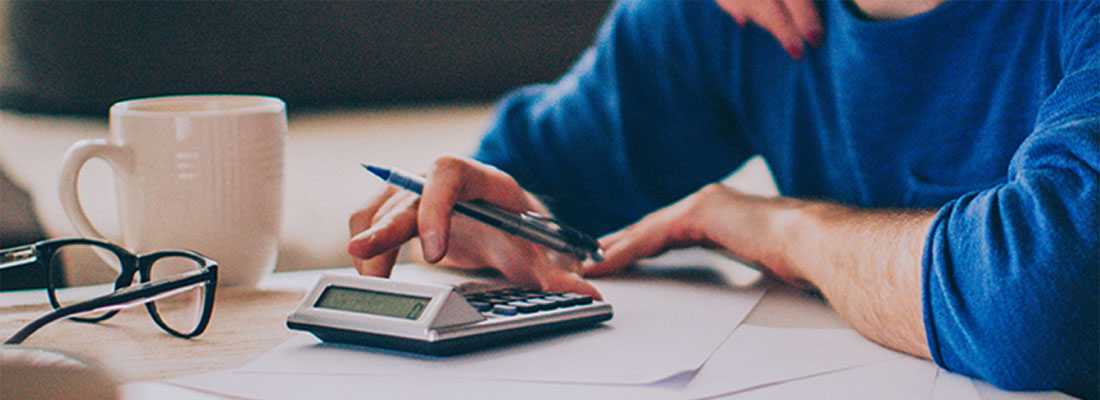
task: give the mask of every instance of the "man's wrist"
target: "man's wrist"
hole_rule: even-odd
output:
[[[827,252],[825,247],[830,238],[828,226],[830,222],[851,211],[845,207],[826,203],[789,198],[780,198],[771,212],[770,242],[775,244],[776,250],[772,256],[772,261],[775,265],[770,267],[784,270],[792,278],[805,282],[809,285],[817,287],[821,285],[823,265],[827,265],[821,259]]]

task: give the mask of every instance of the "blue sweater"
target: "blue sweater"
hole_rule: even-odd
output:
[[[1055,389],[1089,397],[1100,397],[1100,210],[1100,4],[1085,2],[948,2],[924,14],[896,21],[867,21],[844,2],[818,4],[826,31],[822,47],[793,62],[767,32],[754,27],[740,29],[711,1],[630,1],[614,7],[591,49],[557,83],[522,88],[504,100],[475,157],[510,173],[528,190],[546,197],[555,215],[595,235],[612,231],[729,174],[755,153],[764,156],[784,196],[825,199],[858,207],[938,209],[922,258],[924,321],[933,361],[949,370],[975,376],[1009,389]]]

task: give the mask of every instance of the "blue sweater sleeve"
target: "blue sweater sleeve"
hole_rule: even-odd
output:
[[[1100,396],[1100,274],[1100,73],[1100,15],[1095,8],[1063,10],[1061,54],[1063,78],[1041,106],[1033,131],[1016,152],[1009,167],[1007,182],[988,190],[967,194],[943,206],[935,218],[927,238],[923,262],[923,307],[928,342],[934,361],[948,369],[981,378],[1006,389],[1057,390],[1091,398]],[[1092,7],[1094,3],[1077,1],[1068,7]]]
[[[491,129],[483,139],[474,158],[497,167],[514,176],[520,184],[543,199],[558,218],[591,234],[603,234],[633,222],[647,213],[683,197],[710,182],[714,182],[738,167],[752,151],[726,110],[730,109],[722,85],[729,85],[730,37],[737,34],[729,19],[711,2],[626,1],[618,3],[607,17],[595,42],[564,77],[552,84],[524,87],[504,99]]]

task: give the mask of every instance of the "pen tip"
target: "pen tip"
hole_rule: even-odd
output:
[[[390,175],[390,171],[384,168],[365,164],[360,164],[367,170],[384,180],[388,179]]]

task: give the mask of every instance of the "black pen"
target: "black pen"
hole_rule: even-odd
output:
[[[549,217],[534,212],[514,213],[482,201],[467,201],[454,204],[454,211],[507,233],[559,252],[570,254],[582,262],[590,259],[595,262],[603,262],[603,253],[597,241],[581,231],[567,226]],[[418,194],[422,193],[424,182],[420,176],[400,172],[399,170],[361,164],[366,169],[388,183]]]

